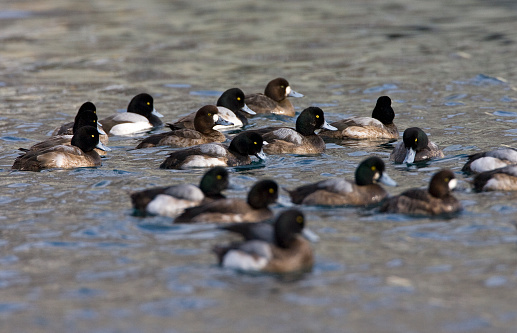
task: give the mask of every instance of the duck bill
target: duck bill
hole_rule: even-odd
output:
[[[383,173],[381,177],[378,180],[378,182],[388,186],[398,186],[397,182],[392,179],[387,173]]]
[[[319,241],[320,239],[320,237],[315,233],[311,230],[309,228],[305,227],[302,231],[302,236],[312,243],[315,243]]]
[[[416,151],[413,149],[411,148],[407,149],[407,150],[405,158],[402,163],[413,163],[415,159],[416,155]]]
[[[326,121],[324,121],[323,125],[321,127],[322,129],[326,129],[328,130],[335,131],[339,129],[331,125]]]
[[[255,156],[262,160],[266,160],[267,158],[267,157],[263,150],[261,148],[261,151],[259,153],[255,154]]]
[[[256,112],[251,109],[245,104],[244,105],[241,109],[243,111],[251,115],[256,115]]]
[[[156,116],[157,117],[164,117],[162,114],[155,110],[157,109],[153,108],[153,111],[150,113]]]
[[[97,128],[98,133],[102,135],[106,135],[106,133],[103,129],[101,124],[99,122]]]
[[[292,90],[289,85],[286,89],[286,97],[293,97],[297,98],[304,97],[304,95],[293,90]]]
[[[112,150],[101,142],[99,141],[97,145],[96,144],[96,148],[97,148],[104,151],[110,151]]]
[[[219,116],[217,120],[215,121],[215,125],[231,126],[235,124]]]

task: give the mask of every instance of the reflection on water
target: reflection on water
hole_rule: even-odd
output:
[[[514,290],[517,283],[515,193],[472,193],[469,177],[460,173],[467,154],[502,146],[515,146],[517,111],[515,104],[515,4],[504,1],[487,3],[475,0],[452,4],[442,0],[422,2],[346,1],[219,1],[73,2],[49,0],[40,2],[18,1],[5,4],[0,13],[0,74],[0,131],[0,223],[0,328],[4,331],[67,331],[71,327],[80,332],[230,332],[300,331],[307,332],[458,332],[513,331],[517,324]],[[20,148],[42,140],[59,124],[72,120],[78,107],[87,99],[95,103],[101,118],[125,109],[132,96],[143,91],[153,94],[156,108],[170,122],[216,100],[222,91],[237,86],[247,93],[262,92],[268,80],[283,75],[306,97],[292,101],[298,112],[311,105],[321,106],[329,122],[352,116],[369,116],[379,95],[391,96],[399,130],[414,126],[422,127],[447,155],[444,159],[416,165],[392,165],[388,160],[393,143],[370,141],[331,142],[322,156],[270,156],[268,160],[229,170],[235,187],[225,193],[231,197],[245,197],[248,188],[260,178],[273,178],[285,189],[332,177],[353,178],[357,164],[372,153],[386,160],[388,173],[401,186],[387,189],[393,195],[411,187],[425,187],[438,168],[453,168],[459,180],[457,194],[466,211],[450,219],[415,218],[352,208],[304,207],[310,228],[319,234],[314,271],[300,277],[283,279],[268,275],[248,275],[218,268],[210,250],[214,244],[236,239],[210,226],[172,225],[169,218],[133,216],[128,193],[146,188],[181,183],[198,184],[204,170],[162,170],[157,167],[172,150],[165,147],[133,150],[141,136],[111,139],[111,150],[102,167],[34,173],[9,170]],[[252,118],[251,126],[294,126],[294,119],[274,116]],[[281,192],[281,202],[273,207],[277,212],[287,207],[287,192]]]

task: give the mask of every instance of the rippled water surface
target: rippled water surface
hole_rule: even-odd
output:
[[[468,177],[460,173],[467,154],[502,146],[515,146],[517,114],[516,100],[517,8],[511,1],[357,1],[244,1],[23,1],[3,3],[0,13],[0,331],[14,332],[140,332],[514,332],[517,325],[516,193],[472,193]],[[315,247],[316,263],[312,272],[295,279],[247,275],[217,268],[210,247],[233,238],[208,226],[174,226],[168,217],[133,217],[128,193],[153,186],[187,182],[198,183],[203,171],[160,170],[158,166],[171,150],[165,147],[133,151],[137,138],[112,138],[110,153],[100,168],[31,173],[10,170],[18,149],[45,139],[58,124],[72,120],[79,106],[88,99],[96,104],[100,119],[126,107],[133,94],[146,91],[154,95],[156,108],[169,121],[215,101],[222,91],[236,86],[248,93],[262,91],[269,79],[284,75],[304,98],[292,100],[298,112],[311,105],[321,106],[330,121],[354,115],[369,115],[380,94],[392,97],[398,127],[420,126],[444,149],[447,158],[416,168],[399,167],[388,162],[389,147],[368,143],[329,144],[323,156],[276,156],[247,168],[230,169],[232,183],[238,185],[227,196],[244,198],[249,187],[260,178],[273,178],[283,187],[289,188],[331,177],[352,178],[356,165],[370,153],[386,160],[388,172],[401,186],[387,189],[394,195],[410,187],[426,186],[433,172],[444,167],[453,169],[460,181],[456,193],[466,211],[450,220],[381,215],[358,208],[304,208],[310,227],[322,237]],[[292,119],[259,117],[252,120],[254,126],[294,124]]]

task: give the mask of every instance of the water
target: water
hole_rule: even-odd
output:
[[[515,288],[517,283],[515,193],[472,193],[469,179],[459,172],[467,154],[504,145],[515,146],[517,113],[515,103],[516,61],[515,4],[506,1],[488,2],[468,0],[452,4],[448,1],[317,1],[142,1],[120,2],[107,0],[90,2],[18,1],[5,4],[0,12],[0,74],[0,187],[0,327],[1,331],[62,332],[74,327],[74,332],[266,332],[511,332],[517,325]],[[310,227],[322,238],[315,246],[316,262],[313,272],[294,279],[240,274],[218,268],[209,248],[234,238],[209,227],[176,226],[166,217],[143,218],[133,217],[128,193],[153,186],[188,182],[197,184],[203,172],[157,169],[170,150],[163,147],[134,152],[137,138],[114,138],[110,143],[112,150],[100,169],[30,172],[9,171],[19,148],[45,139],[58,124],[72,120],[78,107],[87,99],[96,103],[101,118],[125,108],[132,96],[145,90],[154,96],[156,109],[169,121],[213,102],[223,90],[236,86],[248,93],[262,91],[269,79],[284,75],[295,90],[307,96],[293,101],[298,112],[309,105],[321,105],[330,121],[353,115],[369,115],[380,94],[392,97],[398,127],[420,126],[446,151],[446,158],[415,169],[388,165],[388,173],[402,186],[387,189],[394,195],[410,187],[425,186],[436,169],[453,168],[460,181],[456,194],[466,208],[464,214],[449,220],[374,214],[362,209],[304,207]],[[273,156],[265,163],[229,171],[237,188],[226,192],[229,196],[244,197],[247,189],[260,178],[275,178],[282,187],[290,188],[329,177],[352,177],[357,164],[370,153],[388,159],[389,146],[357,142],[345,145],[329,144],[326,153],[319,157]],[[255,126],[292,124],[283,117],[254,118]]]

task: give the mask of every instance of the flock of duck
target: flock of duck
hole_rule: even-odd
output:
[[[278,78],[267,83],[264,93],[246,95],[238,88],[229,89],[222,94],[215,105],[207,105],[173,123],[167,123],[170,131],[152,135],[140,141],[135,149],[159,146],[170,146],[176,148],[159,167],[166,169],[210,168],[201,179],[199,186],[184,184],[149,189],[131,194],[131,199],[136,212],[142,215],[161,215],[174,217],[176,223],[208,222],[222,224],[222,229],[241,234],[245,241],[213,248],[222,266],[243,270],[274,272],[278,273],[309,270],[313,264],[313,252],[308,239],[312,238],[305,224],[304,214],[298,209],[290,209],[280,213],[272,224],[267,221],[274,217],[268,206],[278,200],[279,186],[274,180],[266,179],[258,181],[250,190],[246,199],[226,198],[222,193],[230,184],[227,167],[251,164],[251,155],[264,160],[267,154],[288,154],[309,155],[323,153],[326,143],[347,140],[384,140],[393,141],[399,139],[399,132],[393,121],[395,117],[390,97],[379,96],[371,117],[353,117],[331,123],[325,122],[324,112],[318,107],[308,107],[299,114],[294,128],[284,127],[267,127],[242,131],[233,137],[228,145],[224,143],[230,137],[220,131],[248,126],[250,119],[258,114],[277,114],[294,117],[296,112],[288,97],[304,97],[292,89],[286,79]],[[355,180],[329,179],[287,190],[294,204],[336,206],[342,205],[363,206],[377,205],[380,212],[423,215],[455,214],[462,209],[461,204],[451,193],[458,182],[452,170],[444,169],[434,174],[427,189],[410,189],[396,196],[390,196],[380,184],[391,186],[397,185],[386,173],[384,160],[374,155],[361,162],[355,172]],[[88,101],[81,106],[73,122],[62,125],[53,132],[52,137],[27,149],[19,148],[23,152],[14,162],[12,169],[31,171],[53,168],[97,167],[101,165],[101,156],[110,150],[107,146],[109,136],[134,134],[163,126],[159,113],[155,110],[152,96],[144,93],[133,97],[126,111],[97,121],[96,106]],[[504,191],[517,190],[517,150],[507,148],[470,155],[463,169],[467,173],[476,174],[472,181],[475,191],[500,190]],[[405,130],[401,141],[396,144],[389,158],[395,163],[412,163],[445,156],[436,144],[430,141],[424,131],[416,126]]]

